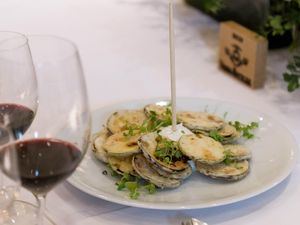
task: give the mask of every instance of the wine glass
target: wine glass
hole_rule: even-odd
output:
[[[51,36],[35,35],[37,36],[29,36],[29,44],[35,68],[38,83],[39,103],[39,107],[34,121],[29,129],[20,140],[13,144],[17,151],[19,172],[21,185],[33,193],[37,200],[39,209],[38,218],[38,224],[42,225],[45,205],[45,199],[48,192],[65,179],[73,172],[81,161],[86,151],[89,142],[90,128],[90,114],[87,94],[83,72],[77,47],[71,42],[62,38]],[[10,170],[5,172],[10,175]]]
[[[34,118],[38,105],[37,81],[35,76],[35,72],[27,37],[19,33],[7,31],[0,31],[0,124],[1,128],[0,137],[1,141],[0,146],[13,139],[11,138],[4,138],[3,134],[8,134],[3,130],[7,128],[13,135],[13,138],[17,139],[22,138],[24,132],[28,129]],[[11,204],[11,197],[15,197],[18,191],[14,185],[7,184],[7,179],[0,172],[0,191],[3,197],[2,201],[3,204]],[[32,210],[31,206],[24,202],[18,202],[18,205],[22,205],[23,211]],[[18,212],[16,214],[20,215],[22,213]],[[4,198],[6,196],[11,196],[8,198]],[[3,202],[6,199],[7,203]]]
[[[15,138],[21,138],[24,133],[29,127],[33,120],[38,105],[37,84],[34,68],[30,51],[28,44],[28,39],[21,33],[2,31],[0,34],[0,123],[3,124],[4,115],[8,116],[9,125],[11,128]]]

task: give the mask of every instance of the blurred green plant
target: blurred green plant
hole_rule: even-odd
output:
[[[287,88],[289,92],[292,92],[299,88],[300,72],[300,53],[296,50],[299,46],[299,38],[300,16],[300,0],[270,0],[270,9],[269,16],[267,20],[263,29],[263,34],[267,36],[270,35],[274,36],[279,35],[283,35],[288,32],[292,33],[293,41],[290,47],[291,52],[292,56],[292,60],[288,63],[286,72],[283,75],[284,81],[287,82]]]
[[[291,92],[292,92],[300,87],[300,55],[299,53],[295,55],[294,55],[292,60],[291,60],[287,66],[287,71],[283,74],[284,78],[284,79],[288,84],[288,91]]]
[[[286,32],[294,32],[295,27],[298,27],[300,23],[300,0],[270,0],[270,3],[269,16],[265,24],[264,29],[265,34],[270,34],[274,36],[277,35],[282,35]]]
[[[207,13],[216,15],[221,9],[225,8],[224,1],[227,1],[225,0],[190,0],[186,0],[187,3],[197,8],[200,8]]]
[[[206,12],[214,14],[218,13],[223,7],[224,9],[224,0],[202,0],[203,7]]]
[[[261,34],[266,37],[275,36],[281,36],[287,33],[292,33],[293,41],[290,47],[291,52],[292,56],[292,60],[288,63],[287,67],[287,71],[283,75],[284,79],[287,83],[287,89],[291,92],[299,88],[300,72],[300,55],[299,51],[295,51],[299,46],[300,10],[300,0],[269,0],[269,16],[264,24],[257,32]],[[222,9],[226,8],[226,0],[185,0],[190,3],[196,7],[201,7],[205,12],[213,14],[217,14]]]

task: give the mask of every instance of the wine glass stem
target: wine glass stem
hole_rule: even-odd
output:
[[[37,225],[41,225],[45,224],[43,222],[45,210],[46,199],[46,195],[35,195],[38,205],[37,220]]]

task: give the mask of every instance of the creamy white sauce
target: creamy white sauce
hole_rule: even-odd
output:
[[[159,133],[162,137],[164,137],[173,141],[179,141],[180,137],[184,135],[193,134],[192,132],[181,124],[177,124],[179,125],[176,125],[176,131],[174,131],[172,130],[172,126],[169,126],[162,129]]]

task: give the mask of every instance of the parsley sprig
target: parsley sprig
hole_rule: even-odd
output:
[[[124,137],[125,136],[133,136],[137,134],[143,133],[147,133],[151,132],[158,131],[163,127],[170,126],[172,123],[172,113],[169,107],[167,107],[165,113],[164,113],[160,116],[159,117],[155,111],[150,111],[150,113],[147,119],[140,126],[135,124],[131,124],[127,123],[125,127]]]
[[[124,173],[122,177],[120,177],[119,181],[116,182],[117,190],[118,190],[120,191],[125,190],[129,191],[129,197],[132,199],[138,199],[138,198],[140,195],[140,190],[143,189],[147,190],[149,194],[154,194],[156,191],[156,187],[154,184],[146,182],[140,178],[135,176],[133,176],[127,173]]]
[[[224,150],[225,158],[223,162],[227,165],[231,165],[229,164],[233,163],[233,158],[232,154],[229,150],[226,150],[225,152]]]
[[[253,130],[259,127],[259,124],[256,122],[252,122],[249,124],[244,124],[238,121],[234,121],[229,122],[229,125],[231,125],[235,127],[237,131],[242,132],[242,136],[247,139],[251,139],[254,138],[254,134],[252,133],[252,129]]]
[[[164,162],[168,164],[170,164],[182,159],[183,155],[179,148],[178,143],[159,136],[158,139],[158,145],[154,154],[155,157]]]
[[[233,166],[237,169],[241,169],[243,168],[239,163],[238,161],[234,160],[234,157],[230,151],[231,150],[227,150],[223,153],[225,153],[225,158],[223,162],[224,164],[228,166],[229,165]]]
[[[210,137],[219,142],[223,142],[224,141],[224,137],[220,135],[218,131],[214,130],[212,131],[210,131],[209,136]]]
[[[154,184],[150,183],[144,186],[145,189],[146,187],[146,191],[147,189],[149,194],[153,194],[156,193],[157,189],[156,191],[156,186]]]

